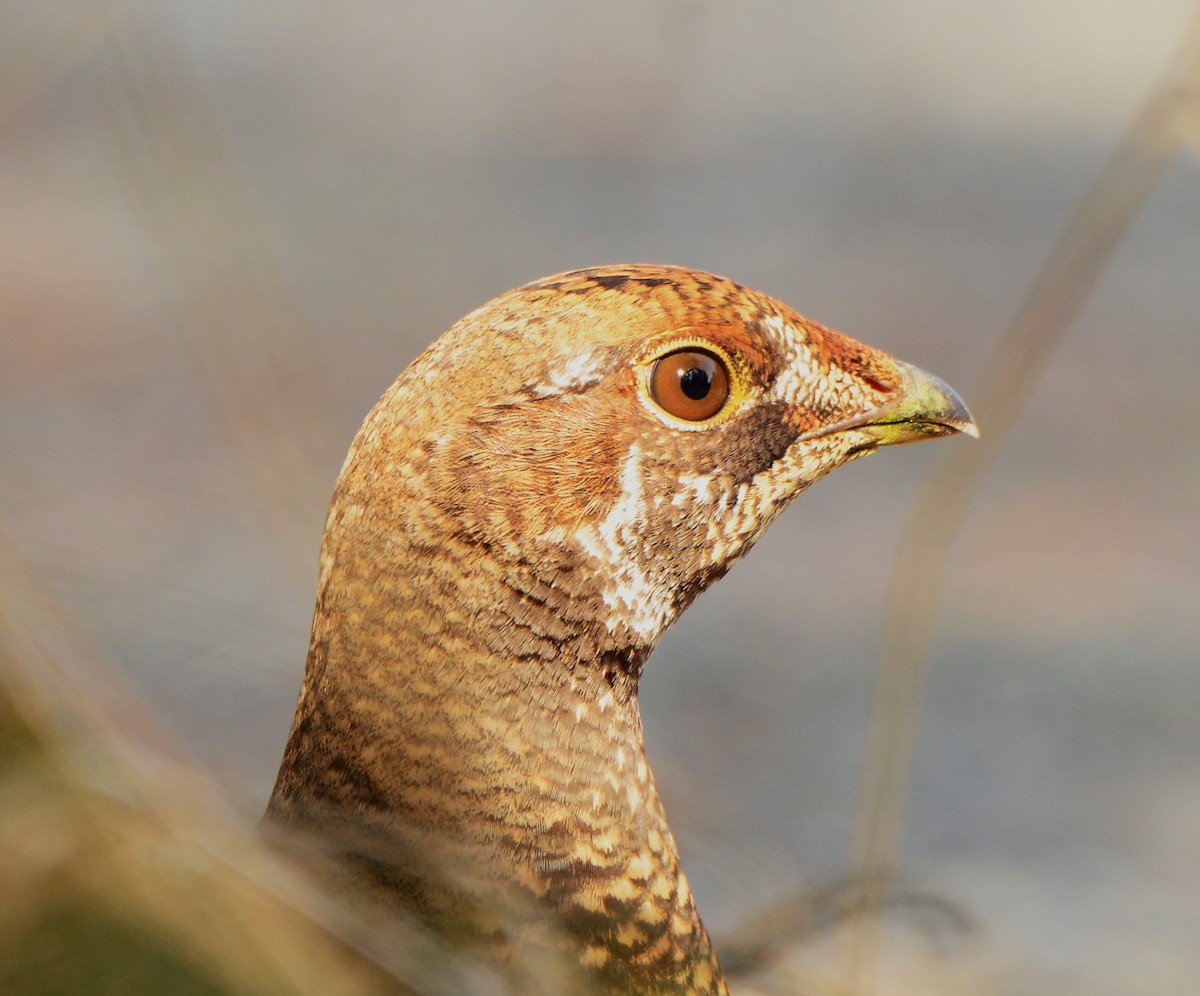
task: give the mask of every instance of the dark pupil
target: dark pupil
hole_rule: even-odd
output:
[[[680,373],[680,386],[683,392],[689,399],[700,400],[706,397],[711,387],[711,379],[709,373],[700,367],[692,367]]]

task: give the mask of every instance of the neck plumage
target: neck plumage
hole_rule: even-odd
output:
[[[268,815],[335,834],[343,852],[386,896],[441,931],[480,946],[552,949],[581,967],[605,989],[634,992],[726,992],[683,872],[645,756],[636,689],[649,647],[606,619],[604,600],[590,588],[584,564],[551,545],[537,558],[471,537],[436,514],[402,521],[365,497],[343,484],[329,516],[306,676]]]

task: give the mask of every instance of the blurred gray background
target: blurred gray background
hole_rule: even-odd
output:
[[[606,261],[675,262],[713,270],[782,298],[803,313],[939,373],[971,400],[1004,330],[1062,228],[1197,14],[1191,0],[801,3],[622,0],[606,3],[251,3],[7,3],[0,17],[0,518],[79,627],[155,709],[168,733],[218,776],[250,818],[265,804],[302,674],[324,505],[357,423],[398,372],[452,321],[493,295],[545,273]],[[1200,987],[1200,193],[1195,134],[1134,223],[984,486],[952,558],[930,673],[902,851],[908,880],[957,904],[976,923],[966,951],[1000,992],[1183,993]],[[702,911],[717,935],[790,892],[844,875],[890,566],[907,509],[942,445],[887,452],[834,475],[798,501],[762,545],[686,615],[651,660],[641,690],[650,752]]]

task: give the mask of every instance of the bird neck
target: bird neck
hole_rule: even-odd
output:
[[[651,648],[606,621],[601,598],[590,593],[579,569],[551,548],[531,563],[445,528],[390,528],[334,504],[322,559],[322,574],[304,686],[269,812],[288,821],[339,827],[347,833],[345,850],[393,900],[444,931],[477,940],[503,931],[508,942],[570,951],[590,974],[626,991],[724,991],[712,948],[697,912],[646,760],[636,692],[641,668]]]

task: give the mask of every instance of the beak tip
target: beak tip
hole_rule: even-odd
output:
[[[927,374],[928,379],[933,382],[935,389],[934,394],[940,395],[944,405],[942,410],[933,415],[931,420],[943,425],[950,429],[978,439],[980,435],[978,426],[962,398],[956,391],[939,378]]]
[[[967,411],[967,417],[966,421],[953,427],[960,432],[976,439],[980,439],[980,432],[977,425]]]
[[[942,379],[910,364],[899,363],[908,380],[904,387],[904,398],[898,407],[906,419],[916,426],[921,424],[941,430],[938,434],[961,433],[977,439],[980,435],[979,428],[961,396]]]

